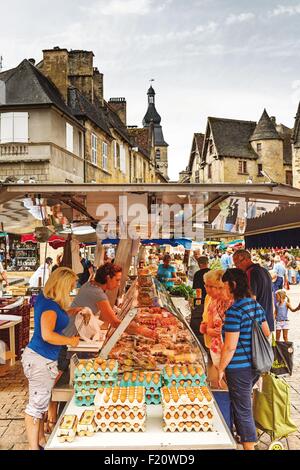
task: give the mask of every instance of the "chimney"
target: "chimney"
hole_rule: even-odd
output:
[[[98,68],[94,68],[93,75],[93,85],[94,99],[96,98],[100,103],[101,106],[103,106],[104,99],[103,74],[99,72]]]
[[[47,50],[43,50],[43,63],[41,69],[44,75],[52,81],[56,86],[59,90],[65,101],[67,103],[68,87],[68,53],[67,49],[61,49],[58,47],[54,47],[53,49]]]
[[[126,99],[124,98],[110,98],[109,103],[109,105],[118,116],[125,126],[127,125],[127,106]]]
[[[93,90],[93,77],[94,73],[93,64],[93,59],[94,55],[92,51],[77,50],[69,51],[69,78],[70,84],[77,88],[90,102],[93,102],[94,95]]]

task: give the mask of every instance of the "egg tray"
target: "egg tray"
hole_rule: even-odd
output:
[[[75,405],[78,406],[93,406],[94,404],[95,395],[76,395],[76,393],[74,397],[75,401]]]
[[[212,396],[207,387],[178,387],[171,386],[170,388],[164,387],[161,389],[163,406],[170,407],[170,406],[189,405],[198,405],[202,406],[206,404],[207,405],[213,402]]]
[[[198,418],[202,418],[207,417],[210,419],[212,419],[214,415],[214,412],[212,408],[207,405],[205,405],[199,409],[198,406],[196,407],[189,408],[189,404],[188,407],[182,405],[179,407],[174,409],[174,407],[167,407],[163,406],[163,410],[164,416],[168,414],[174,418],[176,414],[177,415],[184,418],[185,415],[190,416],[192,415],[192,413]]]
[[[179,411],[179,410],[171,412],[170,410],[164,410],[163,415],[164,420],[172,420],[174,421],[179,420],[180,422],[191,421],[201,421],[199,422],[206,421],[210,422],[213,420],[214,416],[212,410],[207,410],[206,412],[200,411],[187,410],[185,411]]]
[[[126,372],[122,375],[120,386],[123,387],[130,387],[142,386],[146,388],[146,391],[152,388],[156,391],[160,389],[162,385],[162,381],[161,374],[157,372],[152,373],[150,372],[133,372],[132,373]]]
[[[96,362],[97,358],[96,360],[80,362],[79,366],[74,371],[75,378],[82,378],[82,375],[89,377],[94,374],[99,374],[102,381],[104,376],[110,377],[116,377],[118,373],[118,363],[116,360],[112,360],[104,361],[102,364],[105,364],[105,368],[102,368],[102,365]],[[113,368],[112,368],[107,364],[113,365]]]
[[[184,423],[183,422],[179,423],[167,423],[169,424],[164,423],[163,427],[163,431],[166,432],[190,432],[194,431],[199,432],[204,432],[213,431],[213,427],[211,423],[201,424],[198,422],[190,422],[192,421]]]
[[[114,387],[117,383],[117,379],[116,379],[112,381],[94,381],[90,382],[90,385],[88,385],[88,382],[84,382],[80,385],[75,380],[74,387],[75,391],[77,392],[81,392],[84,390],[95,390],[95,393],[100,388]]]
[[[164,368],[162,373],[163,379],[164,384],[168,386],[173,385],[203,386],[206,385],[206,376],[203,370],[202,366],[197,366],[190,365],[186,366],[168,366]]]
[[[119,405],[123,406],[127,405],[130,407],[137,406],[142,407],[145,403],[145,387],[110,387],[102,391],[97,390],[95,400],[95,404],[97,407],[115,405],[113,406]]]
[[[152,395],[146,394],[146,396],[145,401],[147,405],[157,405],[161,404],[161,396],[160,394],[158,398],[156,398],[156,395]]]
[[[110,373],[107,371],[102,372],[93,370],[89,371],[84,370],[75,372],[74,377],[75,380],[84,381],[90,381],[99,380],[103,381],[106,380],[110,380],[118,378],[118,374],[116,372]]]
[[[98,426],[98,431],[103,432],[108,432],[106,431],[115,432],[125,432],[123,431],[130,432],[145,432],[146,428],[144,424],[138,423],[133,424],[129,423],[117,423],[111,422],[110,424],[104,423],[102,423],[99,428]]]
[[[111,422],[112,423],[118,424],[129,423],[133,426],[136,424],[141,424],[139,425],[145,424],[146,420],[146,414],[145,414],[141,417],[137,416],[131,417],[130,414],[124,418],[120,417],[122,416],[115,417],[112,415],[108,417],[102,416],[100,418],[97,412],[95,416],[95,421],[98,427],[101,426],[102,423],[106,423],[108,426]]]
[[[164,377],[163,382],[164,380],[164,385],[169,387],[172,386],[180,386],[197,387],[206,386],[207,384],[207,378],[205,374],[202,375],[202,376],[190,378],[192,377],[190,376],[184,378],[180,377],[173,377],[169,380]]]

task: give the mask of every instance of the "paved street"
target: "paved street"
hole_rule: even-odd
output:
[[[1,366],[0,369],[0,450],[12,449],[16,450],[27,449],[27,444],[24,423],[24,410],[27,397],[27,382],[23,375],[19,361],[13,368]],[[300,312],[295,313],[290,313],[290,334],[289,339],[293,341],[295,347],[294,372],[292,377],[287,379],[291,387],[291,398],[292,404],[291,413],[294,420],[298,427],[298,432],[288,438],[290,449],[300,449],[300,389],[299,385],[300,381]],[[292,286],[289,295],[293,306],[299,305],[300,300],[300,287],[296,287]],[[266,449],[270,440],[267,436],[263,438],[263,443],[259,444],[259,449]]]

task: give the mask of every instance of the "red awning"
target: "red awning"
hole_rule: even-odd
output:
[[[65,241],[67,241],[63,238],[56,235],[52,235],[48,241],[49,244],[52,248],[57,249],[63,247],[64,247]],[[36,234],[27,234],[21,236],[21,242],[24,243],[32,242],[33,243],[37,243],[37,241],[35,235]]]

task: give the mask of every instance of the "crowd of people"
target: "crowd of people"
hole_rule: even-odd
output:
[[[288,285],[288,266],[292,261],[286,252],[269,257],[274,262],[267,267],[259,263],[257,254],[243,249],[234,250],[228,249],[221,256],[217,255],[223,269],[210,269],[211,257],[201,255],[197,258],[199,270],[194,274],[193,288],[200,291],[201,303],[197,297],[197,304],[192,312],[191,325],[208,354],[211,363],[210,372],[211,383],[213,387],[228,388],[237,433],[245,450],[253,450],[257,439],[256,430],[252,410],[251,396],[253,387],[259,378],[253,371],[251,363],[251,337],[252,323],[254,319],[261,325],[265,335],[271,339],[271,333],[276,332],[276,341],[280,340],[282,330],[284,342],[288,340],[288,311],[297,312],[300,308],[300,304],[296,307],[292,307],[285,289]]]

